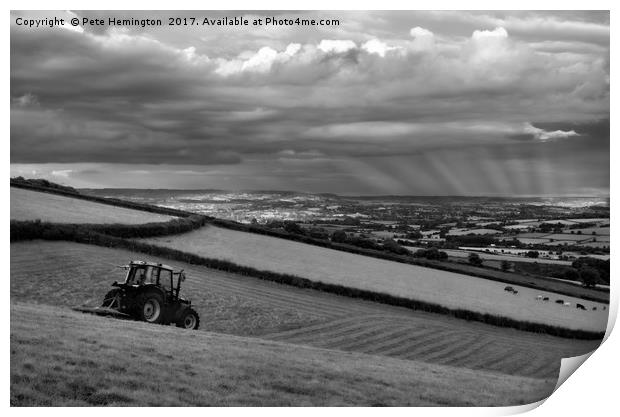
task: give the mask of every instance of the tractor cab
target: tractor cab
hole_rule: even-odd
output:
[[[180,327],[197,329],[199,322],[198,314],[191,308],[191,302],[180,297],[181,282],[185,280],[184,270],[176,271],[171,267],[160,263],[140,261],[132,261],[123,266],[127,271],[124,282],[120,283],[115,281],[112,285],[117,288],[108,293],[104,298],[102,307],[113,309],[151,323],[175,323]]]
[[[183,271],[176,271],[171,267],[167,265],[141,261],[132,261],[123,267],[128,271],[123,285],[137,287],[145,285],[153,285],[161,288],[172,297],[177,298],[179,297],[181,282],[185,280],[185,275]]]

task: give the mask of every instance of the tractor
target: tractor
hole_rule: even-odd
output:
[[[183,270],[175,272],[172,267],[158,263],[139,261],[131,261],[128,265],[122,266],[127,272],[124,283],[115,282],[111,286],[116,287],[105,295],[100,311],[113,310],[127,316],[150,323],[165,324],[173,323],[180,327],[188,329],[199,329],[199,316],[191,306],[191,302],[179,296],[181,283],[186,279]]]

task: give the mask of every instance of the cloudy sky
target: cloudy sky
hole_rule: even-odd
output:
[[[609,187],[609,16],[607,12],[174,12],[11,12],[11,174],[44,178],[79,187],[267,189],[350,194],[471,195],[608,195]],[[134,27],[86,26],[30,29],[16,24],[17,17],[163,18],[171,14],[211,18],[242,15],[251,20],[261,14],[267,16],[340,19],[340,25],[327,27]]]

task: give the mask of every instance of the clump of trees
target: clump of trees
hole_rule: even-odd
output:
[[[610,260],[605,260],[589,257],[582,257],[572,262],[572,267],[579,271],[580,277],[585,286],[593,286],[597,283],[609,284],[610,280]]]
[[[400,255],[409,255],[410,251],[404,247],[402,246],[392,239],[385,239],[382,243],[383,249],[389,252],[394,253]]]
[[[600,273],[595,269],[587,266],[580,269],[579,274],[582,282],[585,287],[595,287],[600,280]]]
[[[455,248],[459,246],[485,247],[498,242],[493,236],[485,235],[475,235],[461,235],[457,236],[451,235],[446,235],[446,246]]]
[[[448,257],[447,253],[443,251],[439,251],[436,247],[434,247],[427,249],[419,249],[412,255],[417,258],[425,258],[431,260],[446,260]]]
[[[565,226],[560,223],[553,224],[551,223],[542,223],[538,228],[540,232],[545,233],[552,233],[550,232],[557,233],[562,233],[562,231],[564,227]]]

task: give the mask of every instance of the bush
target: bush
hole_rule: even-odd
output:
[[[504,259],[501,263],[501,270],[505,272],[509,271],[512,267],[512,265],[509,261],[505,260]]]
[[[410,251],[405,248],[397,243],[392,239],[385,239],[383,242],[383,249],[390,252],[402,255],[409,255]]]
[[[344,243],[346,242],[348,238],[346,233],[342,230],[337,230],[332,233],[331,237],[331,241],[333,242],[340,243]]]
[[[313,238],[318,239],[326,240],[329,239],[329,235],[327,231],[323,228],[313,227],[307,231],[307,235]]]
[[[296,223],[292,221],[285,221],[284,224],[284,230],[288,233],[300,235],[305,235],[305,232],[303,228]]]
[[[468,257],[468,260],[471,265],[478,266],[482,266],[483,262],[483,261],[478,254],[474,253],[470,253]]]

